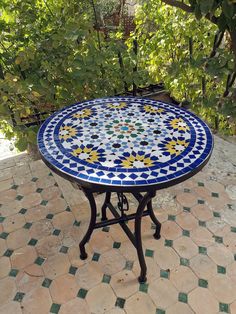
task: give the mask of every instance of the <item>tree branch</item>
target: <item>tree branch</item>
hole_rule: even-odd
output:
[[[185,11],[185,12],[192,13],[193,13],[193,8],[192,10],[191,6],[189,6],[182,2],[175,0],[163,0],[161,1],[165,3],[165,4],[179,8]]]

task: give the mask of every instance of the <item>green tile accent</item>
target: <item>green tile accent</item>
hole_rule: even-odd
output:
[[[226,313],[230,313],[229,310],[229,305],[224,303],[219,303],[219,311],[222,312]]]
[[[204,200],[200,199],[198,199],[198,204],[204,204],[206,202]]]
[[[31,181],[35,182],[39,179],[37,177],[33,177]]]
[[[236,254],[234,254],[234,259],[236,262]]]
[[[183,209],[184,211],[189,212],[192,210],[188,207],[185,207],[184,205]]]
[[[198,281],[198,285],[201,287],[206,288],[208,288],[208,281],[204,279],[199,279]]]
[[[168,220],[173,221],[177,220],[176,219],[176,216],[174,215],[168,215]]]
[[[220,218],[221,217],[220,213],[216,212],[213,212],[213,216],[217,218]]]
[[[190,189],[186,188],[184,188],[184,192],[186,193],[190,193],[192,191]]]
[[[24,196],[20,195],[17,195],[15,199],[19,201],[22,199],[23,199]]]
[[[5,217],[1,216],[0,219],[0,223],[2,223],[5,219]]]
[[[114,242],[113,244],[113,248],[117,249],[120,248],[121,244],[120,242]]]
[[[206,227],[206,222],[204,221],[199,220],[198,222],[199,226],[204,227]]]
[[[218,236],[213,236],[215,240],[216,243],[223,243],[223,238]]]
[[[51,286],[52,280],[48,278],[45,278],[42,284],[43,287],[48,288],[49,288],[50,284]]]
[[[207,255],[207,249],[208,248],[204,247],[199,246],[198,249],[199,254]]]
[[[38,256],[34,262],[36,264],[40,266],[44,263],[45,259],[39,256],[39,258]]]
[[[236,227],[231,227],[231,232],[236,233]]]
[[[125,269],[128,270],[132,270],[134,262],[132,261],[126,261]]]
[[[214,192],[212,192],[211,195],[212,197],[219,198],[219,194]]]
[[[60,197],[64,199],[63,193],[62,195],[61,193]]]
[[[61,230],[57,229],[56,228],[53,232],[53,235],[58,236],[60,234]]]
[[[156,314],[165,314],[166,313],[165,310],[161,309],[156,309]]]
[[[47,175],[49,176],[53,176],[53,174],[51,172]]]
[[[165,242],[165,246],[172,247],[173,245],[173,240],[167,240],[166,238]]]
[[[37,188],[36,191],[38,193],[40,193],[44,190],[41,188]]]
[[[140,283],[139,287],[139,291],[146,293],[148,292],[148,284],[146,283]]]
[[[3,232],[0,234],[0,238],[5,239],[8,237],[9,233]]]
[[[67,206],[66,210],[67,212],[71,212],[71,210],[69,206]]]
[[[81,223],[80,221],[75,220],[73,225],[79,227]]]
[[[53,214],[49,214],[45,217],[48,219],[52,219],[54,215]]]
[[[12,185],[11,189],[12,189],[16,190],[18,187],[18,185]]]
[[[59,251],[60,252],[66,254],[68,250],[68,247],[64,246],[62,246]]]
[[[23,227],[23,228],[28,229],[30,229],[32,225],[32,223],[27,222]]]
[[[226,268],[222,266],[218,265],[217,266],[217,273],[222,274],[226,274]]]
[[[100,217],[100,213],[98,212],[96,215],[96,217]]]
[[[48,202],[47,200],[42,200],[40,204],[41,205],[46,206]]]
[[[110,228],[111,227],[105,226],[107,227],[103,227],[102,230],[104,232],[109,232]]]
[[[232,204],[227,204],[228,208],[231,209],[232,209]]]
[[[15,269],[11,269],[11,270],[8,275],[11,277],[16,277],[19,271],[20,270]]]
[[[59,312],[61,305],[59,304],[53,303],[50,309],[50,313],[58,314],[57,313]]]
[[[198,186],[203,187],[204,185],[204,183],[202,182],[198,182]]]
[[[163,278],[169,279],[169,272],[170,274],[169,270],[165,270],[161,269],[160,272],[160,277]]]
[[[85,289],[81,288],[78,293],[77,296],[78,297],[84,299],[86,296],[88,291]]]
[[[178,300],[181,302],[186,303],[188,302],[188,297],[186,293],[180,292],[178,296]]]
[[[94,261],[98,261],[100,257],[100,254],[98,253],[94,253],[92,259]]]
[[[9,249],[7,249],[4,254],[4,256],[9,257],[13,254],[13,250]]]
[[[145,256],[149,257],[153,257],[154,253],[154,251],[149,249],[146,249],[145,254]]]
[[[38,240],[33,238],[29,240],[31,241],[28,242],[28,245],[35,246],[37,244]]]
[[[106,274],[104,274],[103,277],[102,282],[105,283],[109,284],[111,279],[111,276]]]
[[[58,187],[58,183],[57,182],[53,185],[57,187]]]
[[[25,293],[21,292],[17,292],[13,300],[19,302],[21,302],[23,299],[25,295]]]
[[[180,257],[180,265],[185,266],[189,266],[189,260],[185,258]]]
[[[183,230],[182,233],[183,237],[184,236],[190,237],[190,231],[186,230]]]
[[[25,214],[27,211],[27,209],[23,208],[21,208],[19,212],[21,214]]]
[[[116,300],[115,306],[119,307],[120,308],[124,308],[124,305],[126,300],[122,298],[119,298],[119,296]]]
[[[71,266],[69,269],[69,273],[73,275],[75,275],[78,268],[74,266]]]

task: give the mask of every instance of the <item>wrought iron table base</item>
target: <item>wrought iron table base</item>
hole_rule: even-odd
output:
[[[101,222],[96,222],[97,213],[97,209],[93,193],[91,190],[83,188],[83,191],[89,201],[91,209],[91,213],[90,222],[86,233],[79,245],[80,249],[80,259],[87,259],[87,254],[85,250],[85,245],[89,240],[91,236],[94,229],[101,228],[106,226],[115,224],[119,223],[122,228],[130,240],[136,248],[141,270],[139,278],[138,278],[140,283],[145,283],[147,279],[146,277],[147,269],[142,247],[141,228],[141,221],[143,216],[149,215],[156,227],[154,235],[155,240],[160,238],[161,223],[157,219],[153,211],[152,204],[152,198],[156,195],[155,191],[146,192],[144,196],[140,193],[130,193],[138,200],[139,204],[137,208],[136,213],[130,214],[125,213],[129,208],[128,201],[126,197],[123,193],[117,193],[118,197],[118,209],[120,210],[120,214],[111,203],[111,192],[106,192],[105,200],[101,209],[102,213]],[[134,233],[131,231],[125,222],[134,219],[135,221]],[[108,220],[106,214],[107,208],[110,210],[114,217],[114,218]],[[145,211],[145,206],[147,208]]]

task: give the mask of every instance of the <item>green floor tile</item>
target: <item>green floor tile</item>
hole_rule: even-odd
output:
[[[199,220],[198,222],[199,226],[204,227],[206,227],[206,222],[204,221]]]
[[[217,266],[217,272],[220,274],[226,274],[226,268],[222,266],[218,265]]]
[[[173,240],[167,240],[166,238],[165,242],[165,246],[170,247],[174,246],[173,245]]]
[[[180,260],[180,265],[185,266],[189,266],[189,264],[190,264],[188,259],[184,258],[181,257]]]
[[[100,257],[100,254],[98,253],[94,253],[92,259],[94,261],[98,261]]]
[[[125,302],[126,300],[122,298],[119,298],[119,296],[116,300],[115,306],[116,306],[120,308],[124,308]]]
[[[230,313],[229,309],[229,305],[224,303],[219,303],[219,311],[222,312],[226,313]]]
[[[27,209],[23,208],[21,208],[19,212],[21,214],[25,214],[27,211]]]
[[[67,253],[69,248],[65,246],[62,246],[59,251],[60,252],[66,254]]]
[[[165,310],[161,309],[156,309],[156,314],[165,314],[166,313]]]
[[[204,183],[202,182],[198,182],[198,186],[203,187],[204,185]]]
[[[125,268],[127,270],[132,270],[134,262],[132,261],[126,261]]]
[[[2,223],[5,219],[5,217],[1,216],[0,219],[0,223]]]
[[[186,303],[188,302],[188,297],[186,293],[180,292],[178,296],[178,300],[181,302]]]
[[[236,262],[236,254],[234,254],[234,259]]]
[[[185,207],[184,205],[183,210],[183,211],[188,212],[192,211],[191,210],[189,207]]]
[[[81,288],[78,293],[77,296],[78,297],[84,299],[86,296],[88,291],[85,289]]]
[[[211,195],[212,197],[219,198],[219,194],[214,192],[212,192]]]
[[[190,231],[186,230],[183,230],[182,233],[183,237],[184,236],[190,237]]]
[[[221,217],[220,213],[216,212],[213,212],[213,216],[216,218],[220,218]]]
[[[200,199],[198,199],[198,204],[204,204],[206,202],[204,200]]]
[[[13,300],[19,302],[21,302],[23,299],[25,295],[25,293],[21,292],[17,292]]]
[[[204,279],[199,279],[198,282],[199,287],[208,288],[208,281]]]
[[[231,232],[236,233],[236,227],[231,227]]]
[[[102,282],[105,283],[109,284],[111,279],[111,276],[106,274],[104,274],[103,277]]]
[[[53,232],[53,235],[58,236],[60,234],[61,230],[57,229],[56,228]]]
[[[146,293],[148,292],[148,284],[146,283],[140,283],[139,287],[139,291]]]
[[[204,247],[199,246],[198,249],[199,254],[207,255],[207,249],[208,248]]]
[[[54,215],[52,214],[48,214],[46,217],[46,218],[51,220],[52,219]]]
[[[49,288],[50,284],[51,286],[52,280],[48,278],[45,278],[42,284],[43,287],[48,288]]]
[[[163,278],[169,279],[169,272],[170,274],[169,270],[165,270],[161,269],[160,272],[160,277]]]
[[[22,200],[24,196],[20,195],[17,195],[15,199],[19,201]]]
[[[111,227],[103,227],[102,230],[104,232],[109,232],[110,228]]]
[[[24,223],[26,224],[22,227],[26,229],[30,229],[32,225],[33,224],[28,222],[26,223]]]
[[[216,243],[223,243],[223,238],[219,236],[213,236],[215,240]]]
[[[12,185],[11,189],[12,189],[16,190],[18,187],[18,185]]]
[[[168,220],[171,221],[175,221],[176,220],[176,216],[174,215],[168,215]]]
[[[81,223],[80,221],[75,220],[73,224],[74,226],[79,227]]]
[[[35,261],[33,262],[36,264],[40,266],[44,263],[45,259],[41,257],[37,257]]]
[[[19,271],[20,270],[15,269],[11,269],[11,270],[8,275],[11,277],[16,277]]]
[[[9,249],[7,249],[3,255],[7,257],[9,257],[13,254],[13,250]]]
[[[71,266],[69,269],[69,273],[73,275],[75,275],[78,268],[74,266]]]
[[[145,256],[149,257],[153,257],[154,253],[154,251],[149,249],[146,249],[145,254]]]
[[[186,193],[190,193],[192,191],[190,189],[186,188],[184,188],[184,192]]]
[[[67,212],[71,212],[71,210],[69,206],[67,206],[66,209]]]
[[[35,182],[39,179],[37,177],[33,177],[31,180],[31,181]]]
[[[120,248],[121,244],[120,242],[114,242],[113,244],[113,248],[117,249]]]
[[[46,206],[48,202],[47,200],[42,200],[40,204],[41,205]]]
[[[0,238],[5,239],[8,237],[9,233],[3,232],[0,234]]]
[[[41,188],[37,188],[36,191],[38,193],[40,193],[44,190]]]
[[[36,239],[32,239],[34,238],[30,239],[30,242],[29,240],[28,245],[33,246],[35,246],[37,244],[38,240]]]
[[[59,312],[61,305],[59,304],[53,303],[50,309],[50,313],[57,314]]]

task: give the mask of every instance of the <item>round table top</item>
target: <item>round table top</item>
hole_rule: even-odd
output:
[[[38,135],[38,146],[42,157],[49,166],[60,174],[85,186],[94,186],[106,188],[131,188],[140,190],[156,189],[169,186],[182,181],[196,173],[205,165],[211,154],[213,146],[213,139],[210,129],[204,122],[191,112],[177,106],[145,98],[129,97],[115,97],[91,100],[66,107],[50,116],[41,126]]]

